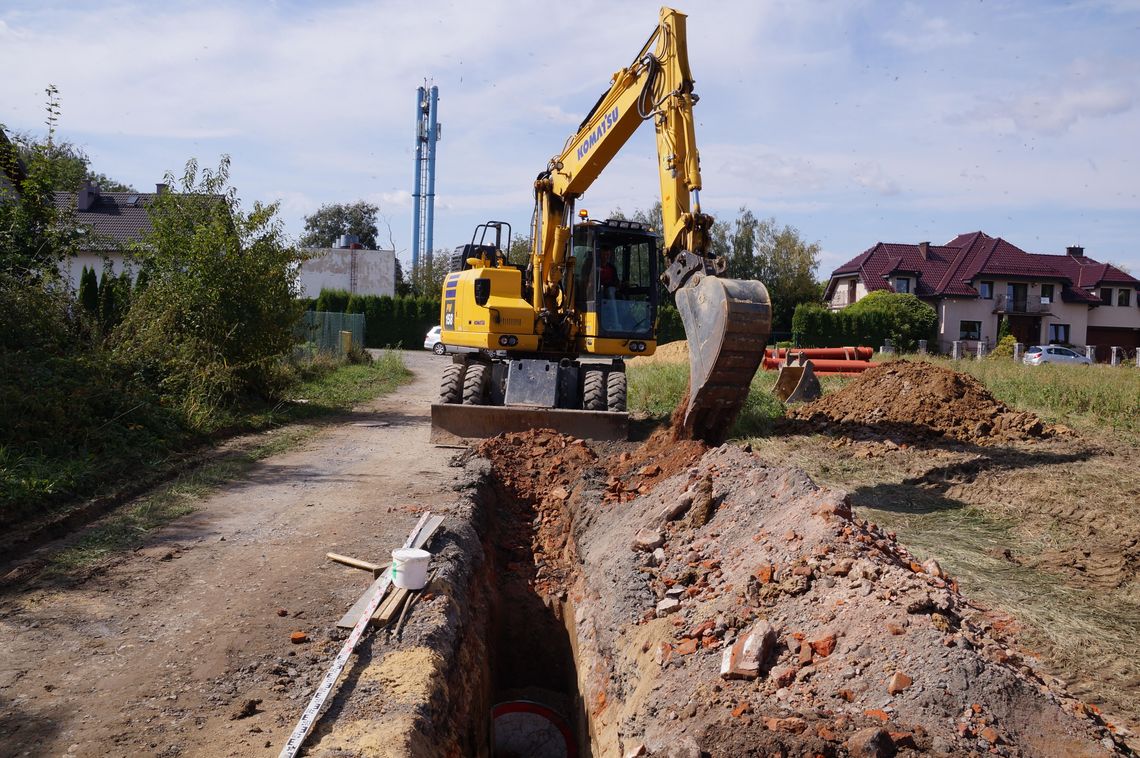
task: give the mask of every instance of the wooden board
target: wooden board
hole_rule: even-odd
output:
[[[370,597],[385,580],[384,576],[376,579],[337,623],[337,627],[351,629],[355,626],[368,603]],[[411,546],[415,548],[422,548],[432,537],[443,521],[443,516],[431,516],[416,536]],[[373,615],[373,619],[378,619],[379,611],[385,606],[381,605],[378,613]],[[392,588],[400,593],[399,588]],[[384,620],[390,620],[390,615]],[[394,608],[398,610],[398,603]],[[387,603],[388,599],[383,602]]]

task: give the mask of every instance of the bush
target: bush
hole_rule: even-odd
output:
[[[937,311],[913,295],[878,291],[841,310],[833,311],[819,304],[802,304],[797,306],[793,319],[793,332],[799,347],[835,347],[851,345],[880,345],[889,338],[898,350],[906,352],[915,351],[919,339],[933,340],[937,327]]]
[[[428,330],[439,323],[440,303],[438,298],[403,296],[398,297],[352,294],[344,290],[324,289],[316,300],[316,310],[349,313],[363,313],[365,317],[365,346],[371,348],[393,347],[399,345],[409,348],[419,348]]]
[[[999,339],[997,344],[987,357],[990,358],[1012,358],[1014,354],[1014,347],[1017,339],[1013,336],[1008,334]]]
[[[294,326],[301,313],[296,298],[298,252],[287,243],[276,215],[277,206],[256,204],[248,214],[240,209],[233,189],[228,187],[228,159],[224,158],[216,172],[199,171],[195,162],[188,162],[181,191],[160,193],[149,208],[153,230],[135,254],[151,277],[111,337],[116,359],[131,368],[137,380],[158,389],[164,403],[181,411],[192,426],[205,422],[215,409],[232,407],[246,398],[264,400],[279,397],[284,381],[279,365],[293,350]],[[168,184],[176,182],[168,173]]]

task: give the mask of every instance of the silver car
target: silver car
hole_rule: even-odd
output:
[[[1023,358],[1023,362],[1027,365],[1039,365],[1045,363],[1058,363],[1091,365],[1093,361],[1071,349],[1057,345],[1044,345],[1042,346],[1033,346],[1028,348]]]
[[[441,326],[436,325],[425,335],[424,348],[432,350],[437,355],[444,355],[446,351],[445,345],[440,341],[441,337]]]

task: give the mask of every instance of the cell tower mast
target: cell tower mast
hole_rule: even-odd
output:
[[[438,102],[438,88],[434,85],[429,88],[423,85],[417,89],[416,113],[416,139],[415,162],[412,260],[413,274],[418,273],[421,255],[432,256],[435,184],[436,143],[440,137],[440,125],[437,118]]]

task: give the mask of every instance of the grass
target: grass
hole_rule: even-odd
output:
[[[638,366],[635,361],[627,369],[629,409],[663,420],[668,419],[686,391],[689,375],[689,365],[680,363],[652,363]],[[736,438],[765,435],[771,432],[773,423],[784,416],[784,406],[772,392],[776,379],[776,372],[759,371],[753,379],[749,394],[729,436]],[[844,377],[824,377],[819,379],[825,392],[838,388],[850,380]]]
[[[220,459],[178,476],[174,481],[116,511],[84,532],[77,542],[53,558],[53,570],[64,571],[95,562],[109,554],[139,544],[148,532],[192,511],[195,501],[214,487],[238,476],[259,460],[292,448],[315,432],[313,427],[305,425],[282,426],[292,422],[318,418],[342,412],[362,402],[391,392],[412,377],[398,352],[386,351],[376,362],[351,365],[327,364],[307,367],[305,377],[295,387],[293,401],[240,415],[228,428],[229,434],[281,427],[250,449],[227,454]],[[9,451],[0,449],[0,470],[7,476],[26,476],[35,468],[24,464]],[[40,476],[60,475],[60,468],[51,466],[51,460],[39,460],[32,465],[40,467]],[[160,472],[161,463],[157,462],[152,468],[131,470],[130,478],[136,480]],[[125,475],[121,472],[104,487],[112,492]],[[84,474],[80,465],[74,476]]]

